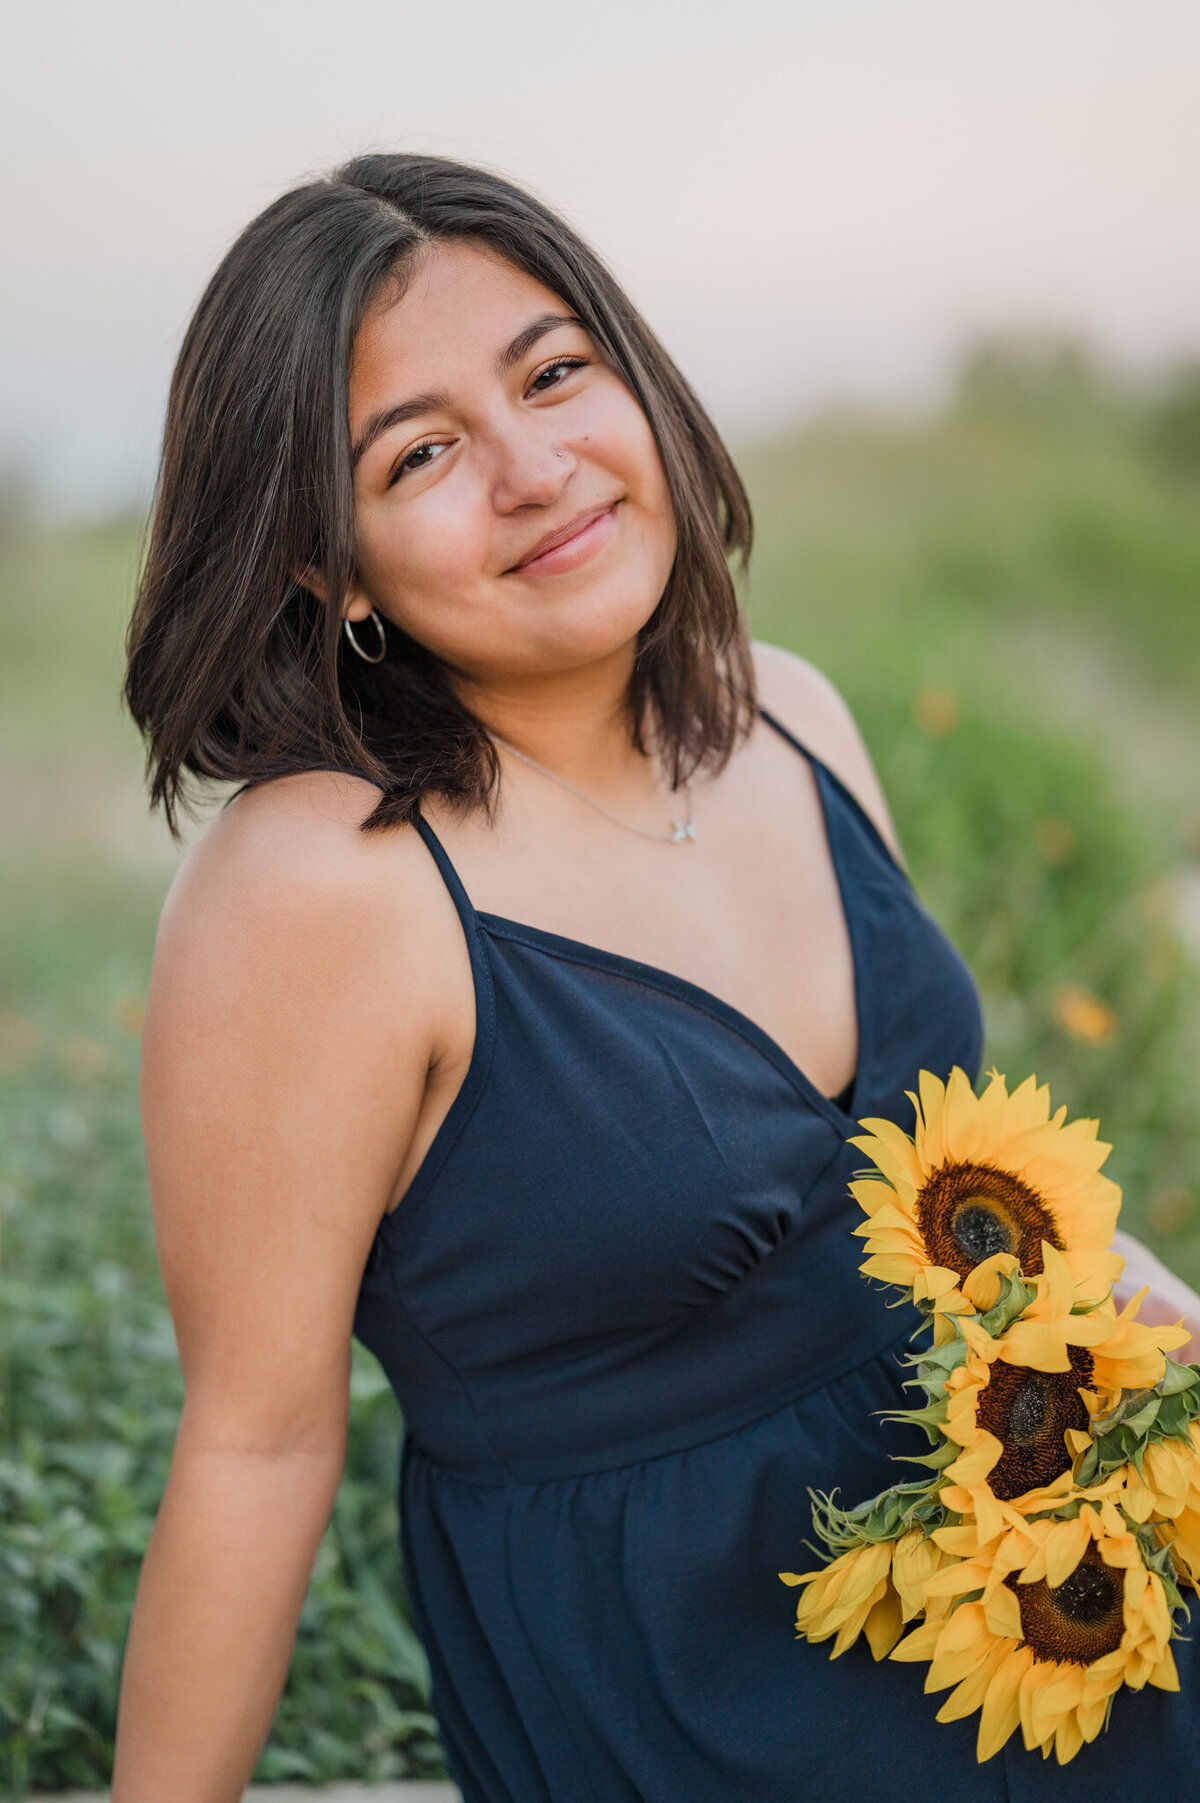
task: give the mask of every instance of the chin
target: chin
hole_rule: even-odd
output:
[[[552,674],[607,660],[633,644],[656,609],[662,590],[641,588],[641,601],[631,602],[630,595],[639,593],[632,583],[609,580],[587,593],[564,598],[559,602],[542,602],[535,610],[522,608],[520,622],[513,621],[513,629],[504,646],[504,656],[511,665],[519,661],[525,672]]]

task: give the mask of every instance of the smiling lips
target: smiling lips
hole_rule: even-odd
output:
[[[592,555],[606,542],[615,524],[617,502],[591,507],[580,513],[564,527],[540,540],[521,562],[511,567],[509,573],[553,573],[572,568]]]

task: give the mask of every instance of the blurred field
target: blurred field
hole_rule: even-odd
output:
[[[812,656],[849,696],[880,768],[920,891],[970,961],[985,995],[992,1061],[1014,1081],[1035,1069],[1073,1113],[1097,1114],[1115,1149],[1107,1168],[1126,1187],[1126,1224],[1193,1283],[1200,1283],[1200,921],[1200,393],[1187,377],[1153,396],[1123,391],[1070,351],[996,351],[978,354],[945,414],[920,422],[831,419],[744,459],[760,520],[752,608],[756,631]],[[11,1790],[102,1782],[107,1774],[119,1657],[136,1571],[163,1479],[180,1394],[154,1262],[135,1108],[137,1041],[155,918],[175,855],[141,809],[136,738],[116,707],[119,647],[139,546],[134,524],[51,535],[12,519],[0,535],[0,774],[5,842],[0,910],[0,1181],[5,1219],[0,1391],[7,1409],[0,1486],[0,1780]],[[421,1655],[408,1627],[394,1549],[395,1410],[369,1360],[357,1359],[349,1470],[312,1588],[286,1698],[258,1776],[315,1779],[433,1773],[438,1767]]]

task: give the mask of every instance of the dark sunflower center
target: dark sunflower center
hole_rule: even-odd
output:
[[[952,1220],[951,1230],[958,1247],[975,1263],[979,1263],[996,1254],[1013,1250],[1012,1235],[1009,1223],[985,1202],[970,1201],[959,1207]]]
[[[1009,1430],[1012,1440],[1017,1446],[1026,1447],[1040,1439],[1047,1428],[1050,1403],[1041,1374],[1030,1373],[1016,1391],[1009,1412]]]
[[[1053,1602],[1065,1619],[1082,1626],[1094,1627],[1111,1612],[1116,1598],[1117,1586],[1112,1573],[1105,1567],[1082,1564],[1060,1585],[1050,1592]]]
[[[1062,1243],[1052,1211],[1035,1191],[1012,1173],[983,1163],[948,1164],[931,1173],[917,1197],[916,1218],[931,1262],[966,1277],[978,1264],[1002,1251],[1014,1254],[1026,1276],[1042,1271],[1041,1243],[1044,1239],[1061,1251]]]
[[[1051,1589],[1044,1581],[1021,1585],[1013,1574],[1006,1581],[1018,1599],[1023,1635],[1037,1657],[1050,1662],[1089,1664],[1118,1649],[1124,1629],[1122,1572],[1111,1570],[1093,1548],[1062,1584]]]
[[[1035,1372],[999,1361],[992,1365],[988,1384],[980,1394],[977,1417],[979,1425],[1000,1440],[1004,1451],[987,1480],[995,1496],[1010,1501],[1029,1490],[1049,1484],[1070,1466],[1071,1458],[1064,1439],[1068,1428],[1086,1429],[1089,1417],[1078,1389],[1091,1386],[1093,1371],[1092,1357],[1084,1348],[1068,1348],[1072,1369],[1062,1373]]]

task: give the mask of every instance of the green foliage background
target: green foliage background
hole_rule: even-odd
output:
[[[1125,1221],[1191,1282],[1200,1284],[1200,985],[1181,929],[1200,869],[1200,629],[1200,380],[1186,373],[1155,396],[1122,391],[1073,350],[996,348],[975,355],[948,410],[925,421],[831,419],[744,458],[760,524],[751,607],[757,632],[811,656],[847,693],[880,769],[920,891],[975,969],[990,1026],[986,1055],[1015,1081],[1033,1069],[1074,1112],[1099,1115],[1126,1198]],[[0,535],[0,782],[8,795],[0,913],[0,1197],[5,1215],[0,1310],[0,1782],[8,1793],[108,1780],[120,1659],[139,1565],[170,1456],[181,1388],[154,1256],[136,1107],[137,1031],[156,918],[172,857],[141,817],[134,735],[116,707],[121,635],[139,550],[134,525],[52,532],[14,519]],[[356,1349],[348,1471],[317,1564],[285,1696],[257,1774],[262,1779],[419,1776],[439,1769],[423,1657],[409,1627],[395,1544],[396,1408],[373,1363]]]

